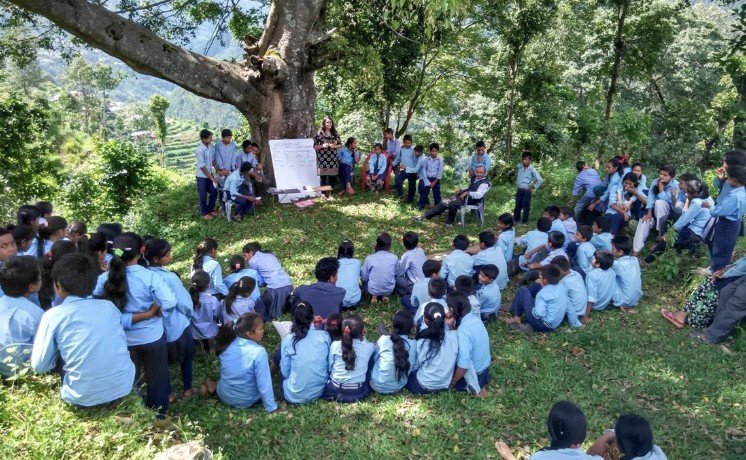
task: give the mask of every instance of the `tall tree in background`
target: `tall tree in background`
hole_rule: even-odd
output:
[[[81,110],[84,131],[89,134],[97,134],[103,139],[107,139],[107,118],[110,92],[118,86],[123,78],[123,74],[102,63],[90,64],[78,55],[73,59],[65,70],[64,77],[65,84],[71,93],[70,96],[76,100]],[[97,124],[97,130],[92,127]]]
[[[154,120],[156,125],[156,134],[159,141],[161,152],[161,166],[166,167],[165,146],[168,127],[166,120],[166,112],[170,104],[162,95],[154,95],[150,100],[148,105],[150,113]]]

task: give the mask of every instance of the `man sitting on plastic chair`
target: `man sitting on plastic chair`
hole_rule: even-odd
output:
[[[466,190],[459,189],[455,190],[454,194],[437,204],[421,216],[414,217],[414,220],[419,221],[432,218],[448,211],[446,226],[452,226],[454,222],[459,209],[464,205],[476,206],[481,202],[491,186],[486,177],[486,169],[482,166],[478,166],[475,171],[475,179]]]
[[[236,214],[232,219],[236,221],[241,221],[244,215],[252,210],[254,206],[261,204],[261,197],[256,197],[251,180],[252,176],[252,165],[248,161],[241,164],[240,168],[232,172],[226,179],[224,187],[225,193],[225,206],[226,216],[230,221],[231,217],[231,207],[234,202],[236,206]]]

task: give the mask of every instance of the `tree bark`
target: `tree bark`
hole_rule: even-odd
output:
[[[617,24],[614,42],[614,59],[610,74],[610,81],[606,96],[606,105],[604,117],[604,137],[599,144],[599,149],[597,157],[597,164],[600,164],[605,151],[605,146],[609,130],[609,123],[611,116],[614,98],[617,90],[617,83],[625,46],[623,33],[628,7],[628,1],[623,1],[619,6],[617,13]]]
[[[199,96],[233,105],[249,120],[254,139],[262,149],[261,159],[265,166],[268,174],[272,174],[271,154],[269,148],[269,139],[308,137],[314,132],[314,108],[316,95],[313,79],[314,71],[323,65],[324,54],[317,51],[328,37],[320,28],[324,0],[275,0],[271,3],[264,33],[257,43],[249,49],[248,63],[244,65],[214,59],[175,45],[163,39],[147,28],[89,1],[81,0],[7,0],[12,4],[46,18],[61,28],[87,43],[122,61],[135,71],[171,82]],[[318,59],[312,61],[312,54]]]

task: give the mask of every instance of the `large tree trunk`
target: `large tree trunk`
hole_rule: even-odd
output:
[[[121,60],[135,71],[169,81],[199,96],[233,105],[247,118],[251,126],[253,136],[262,149],[262,160],[266,166],[268,174],[272,173],[269,139],[307,137],[313,133],[315,90],[313,79],[313,72],[328,62],[324,45],[332,35],[321,30],[324,0],[273,0],[270,6],[264,33],[256,44],[246,47],[248,61],[245,65],[214,59],[177,46],[163,39],[147,28],[89,1],[81,0],[7,0],[19,7],[45,17],[61,28],[87,43]]]
[[[623,33],[628,7],[628,1],[624,1],[619,6],[617,13],[617,17],[616,32],[614,42],[614,59],[610,74],[610,81],[606,96],[606,105],[604,117],[604,122],[603,137],[599,143],[599,150],[597,155],[596,166],[601,164],[605,151],[605,147],[609,131],[609,126],[612,110],[614,98],[617,90],[617,83],[625,46]]]

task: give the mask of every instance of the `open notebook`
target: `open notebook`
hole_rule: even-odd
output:
[[[273,325],[277,331],[282,341],[292,330],[292,321],[272,321]]]

